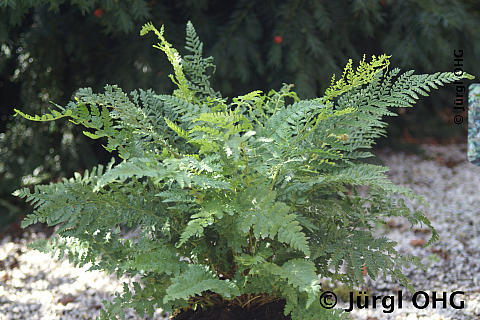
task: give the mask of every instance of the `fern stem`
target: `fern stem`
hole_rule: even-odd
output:
[[[251,298],[244,303],[241,307],[243,308],[241,309],[245,308],[245,306],[249,305],[252,301],[262,297],[263,296],[258,295],[254,295],[253,298]]]

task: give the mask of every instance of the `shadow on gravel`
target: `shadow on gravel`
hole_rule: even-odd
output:
[[[45,319],[41,309],[42,309],[42,305],[36,302],[30,303],[24,303],[10,300],[6,299],[0,299],[0,314],[2,315],[2,319],[29,320],[41,319]]]

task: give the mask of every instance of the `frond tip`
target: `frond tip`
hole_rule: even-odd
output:
[[[72,110],[67,110],[63,112],[61,112],[54,110],[50,111],[53,113],[49,114],[45,114],[41,116],[37,115],[32,116],[24,113],[17,109],[14,109],[15,113],[14,117],[15,116],[19,115],[24,118],[28,120],[35,121],[42,121],[40,122],[52,121],[71,116],[72,114]]]
[[[170,43],[164,38],[164,28],[163,24],[159,31],[155,28],[151,22],[144,24],[140,32],[140,35],[144,35],[151,31],[155,33],[160,41],[160,42],[152,46],[164,52],[173,67],[175,75],[168,75],[172,81],[179,88],[174,93],[175,96],[183,98],[191,103],[194,99],[193,92],[189,89],[188,82],[183,71],[182,60],[181,56],[176,49],[172,47]]]
[[[387,70],[390,63],[389,58],[392,57],[384,54],[377,57],[373,54],[371,62],[365,62],[365,54],[354,72],[352,66],[353,62],[350,58],[345,68],[341,78],[335,82],[335,75],[332,76],[331,85],[330,87],[326,89],[322,102],[325,103],[342,94],[356,87],[372,82],[376,74],[384,69]]]
[[[159,31],[155,28],[151,22],[147,22],[142,28],[140,32],[140,35],[143,36],[147,34],[148,32],[153,31],[160,39],[163,38],[164,29],[164,25],[161,26],[160,31]]]

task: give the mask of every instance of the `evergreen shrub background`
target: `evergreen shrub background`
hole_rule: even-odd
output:
[[[169,66],[166,59],[153,53],[145,42],[138,39],[136,27],[149,20],[169,26],[169,34],[175,46],[183,38],[185,21],[192,20],[205,44],[204,52],[215,57],[218,69],[212,80],[214,86],[230,97],[258,89],[279,88],[282,82],[293,83],[301,98],[318,96],[329,84],[331,73],[339,73],[348,57],[358,61],[365,52],[368,56],[385,52],[392,54],[392,64],[422,73],[453,70],[453,49],[463,49],[465,53],[465,70],[478,75],[479,67],[474,58],[480,56],[480,7],[477,1],[390,1],[386,0],[334,1],[236,1],[204,0],[190,1],[126,0],[44,1],[0,1],[0,213],[0,226],[22,212],[22,205],[9,194],[20,186],[43,182],[70,175],[75,170],[81,170],[109,157],[102,147],[87,141],[80,132],[69,123],[52,123],[27,127],[25,121],[11,118],[14,106],[28,113],[42,113],[49,109],[51,100],[62,105],[71,99],[76,88],[89,86],[96,91],[111,83],[117,83],[127,92],[134,88],[152,88],[157,92],[168,92],[173,88],[165,76]],[[408,111],[393,122],[392,132],[397,138],[406,126],[414,137],[430,135],[441,137],[463,134],[464,129],[449,123],[454,92],[453,87],[426,101],[412,113]]]

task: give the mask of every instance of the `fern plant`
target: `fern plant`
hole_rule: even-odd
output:
[[[137,90],[127,94],[116,86],[106,86],[104,93],[94,93],[89,89],[79,89],[74,101],[43,116],[31,116],[15,110],[17,114],[34,121],[49,121],[65,118],[86,128],[84,134],[93,139],[104,139],[106,149],[119,156],[105,166],[101,165],[58,183],[19,190],[14,193],[31,203],[35,209],[22,222],[23,227],[39,222],[58,226],[55,237],[34,244],[33,248],[67,255],[77,265],[92,264],[91,269],[99,269],[119,275],[140,275],[132,293],[128,287],[101,311],[100,319],[111,319],[124,316],[124,308],[132,307],[140,314],[153,314],[155,307],[176,313],[191,308],[233,304],[247,308],[282,299],[286,302],[284,312],[294,320],[341,318],[341,311],[323,309],[318,301],[321,290],[319,275],[353,285],[364,283],[363,266],[374,279],[382,272],[411,288],[409,281],[402,273],[402,266],[419,261],[413,257],[399,254],[395,249],[395,242],[373,236],[373,226],[391,216],[403,216],[413,225],[420,223],[432,228],[430,243],[439,237],[422,211],[410,210],[404,199],[421,199],[408,189],[392,184],[385,174],[388,168],[367,163],[363,160],[374,155],[369,151],[377,137],[386,133],[382,117],[396,115],[386,107],[410,107],[421,95],[425,96],[433,89],[471,75],[457,76],[451,72],[417,75],[411,71],[401,74],[399,68],[389,70],[389,55],[373,56],[371,61],[362,60],[356,69],[349,60],[341,77],[332,81],[324,96],[313,100],[300,100],[289,84],[267,93],[256,91],[231,99],[224,98],[210,86],[209,76],[214,69],[212,58],[202,58],[202,45],[190,21],[186,29],[187,54],[183,57],[165,39],[163,26],[159,31],[150,23],[141,29],[141,36],[153,31],[160,41],[155,47],[164,52],[174,69],[170,77],[177,88],[171,95],[161,95],[149,90]],[[137,237],[125,238],[124,230],[137,230]],[[369,191],[360,195],[359,186]]]

